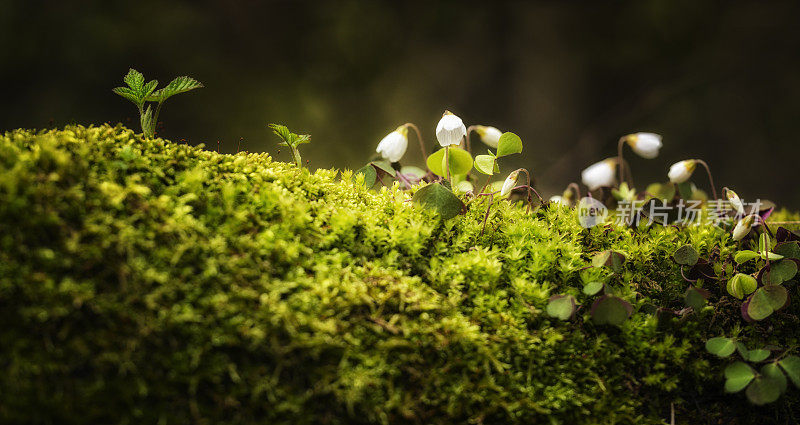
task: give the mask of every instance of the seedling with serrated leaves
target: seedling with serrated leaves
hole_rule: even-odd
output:
[[[299,150],[299,145],[306,143],[310,143],[311,136],[292,133],[286,126],[277,124],[271,124],[267,125],[273,130],[273,132],[283,140],[279,145],[289,147],[294,161],[298,168],[302,168],[302,161]]]
[[[144,136],[150,138],[154,137],[160,111],[165,100],[175,95],[203,87],[202,83],[188,76],[180,76],[175,78],[166,86],[157,90],[158,80],[153,80],[146,83],[143,74],[136,70],[131,68],[123,80],[128,87],[114,87],[113,92],[131,101],[137,106],[140,116],[140,123]],[[154,111],[150,105],[145,106],[145,102],[153,102],[157,104]]]

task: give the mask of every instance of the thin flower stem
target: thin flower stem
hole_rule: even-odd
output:
[[[716,190],[710,168],[706,162],[700,159],[696,159],[696,162],[702,165],[705,169],[709,178],[709,180],[711,187],[714,201],[718,199]]]
[[[619,139],[618,146],[618,167],[619,181],[621,184],[624,180],[624,176],[623,163],[624,163],[623,156],[623,147],[627,138],[624,136]]]
[[[489,200],[483,222],[482,229],[480,235],[481,236],[483,236],[490,211],[491,206],[493,201],[495,192],[494,192],[487,195],[490,197]]]
[[[414,124],[409,122],[403,125],[412,128],[415,132],[417,136],[421,151],[425,160],[428,156],[424,144],[424,142],[422,138],[421,133],[418,127]]]
[[[576,200],[580,200],[581,198],[581,193],[580,188],[578,184],[574,182],[571,182],[567,187],[567,189],[571,189],[575,192],[576,196]]]
[[[445,147],[445,157],[446,175],[452,189],[453,185],[452,180],[450,173],[449,154],[449,150],[450,146],[449,145]]]
[[[465,138],[465,147],[468,153],[472,154],[471,153],[470,136],[475,127],[476,126],[472,125],[467,128]]]
[[[484,192],[484,191],[489,184],[491,180],[492,175],[488,175],[487,178],[486,182],[481,189],[479,193],[479,194]]]

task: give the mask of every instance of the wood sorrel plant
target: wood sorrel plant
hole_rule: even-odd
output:
[[[128,87],[114,87],[113,92],[129,100],[137,106],[140,117],[140,123],[144,136],[150,138],[154,137],[160,111],[165,100],[172,96],[203,87],[202,83],[188,76],[181,76],[174,78],[166,87],[156,90],[158,80],[153,80],[146,83],[143,74],[136,70],[131,68],[123,80]],[[145,102],[156,102],[155,111],[149,105],[145,108]]]

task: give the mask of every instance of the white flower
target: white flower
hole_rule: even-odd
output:
[[[558,195],[554,195],[549,198],[549,201],[552,203],[564,204],[566,205],[567,204],[562,196]]]
[[[501,196],[507,196],[515,186],[519,173],[519,169],[511,173],[505,180],[502,187],[501,192]]]
[[[734,241],[738,241],[744,238],[750,231],[755,219],[756,215],[748,215],[737,222],[737,223],[732,233],[732,238]]]
[[[494,127],[490,126],[485,126],[479,125],[474,127],[476,132],[479,136],[482,142],[492,148],[497,148],[498,146],[499,140],[503,133],[498,129]]]
[[[606,159],[590,166],[582,171],[581,175],[583,183],[591,190],[606,186],[613,186],[615,183],[615,171],[616,159]]]
[[[697,163],[695,160],[685,160],[674,164],[669,168],[668,176],[671,182],[677,184],[683,183],[689,179],[693,173],[696,167]]]
[[[463,122],[460,118],[448,111],[445,111],[437,126],[436,135],[439,143],[443,148],[452,145],[459,145],[462,139],[466,134],[466,128]]]
[[[732,207],[736,210],[738,214],[744,214],[744,206],[741,200],[737,194],[732,190],[728,188],[725,188],[725,194],[728,200]]]
[[[631,147],[633,151],[643,158],[652,159],[658,156],[659,150],[662,146],[662,138],[659,134],[644,132],[638,132],[640,133],[631,134],[625,137],[626,141]]]
[[[408,130],[406,126],[401,126],[387,135],[379,142],[376,151],[381,154],[383,158],[388,160],[391,162],[398,162],[406,152],[408,144],[408,138],[407,136]]]

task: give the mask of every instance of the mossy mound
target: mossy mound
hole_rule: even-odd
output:
[[[728,363],[705,352],[704,341],[743,325],[742,342],[797,345],[798,303],[758,325],[746,325],[720,285],[710,285],[710,308],[659,322],[644,306],[682,309],[687,285],[670,256],[676,247],[689,242],[704,255],[730,256],[734,248],[727,231],[713,227],[628,229],[599,227],[582,229],[573,210],[558,206],[526,215],[523,208],[499,201],[482,236],[483,206],[473,205],[466,214],[445,222],[407,202],[409,195],[394,187],[369,192],[347,172],[301,170],[263,154],[224,155],[163,140],[144,140],[125,127],[70,127],[60,131],[7,133],[0,140],[0,412],[2,423],[231,423],[343,424],[366,423],[664,423],[674,405],[677,423],[786,423],[800,402],[799,391],[791,388],[778,402],[762,407],[750,406],[742,394],[724,394],[722,370]],[[616,293],[634,305],[636,313],[620,327],[595,326],[585,312],[594,298],[583,294],[580,271],[591,263],[591,254],[610,248],[628,254]],[[557,293],[574,294],[581,306],[575,319],[560,322],[544,313],[549,297]]]

